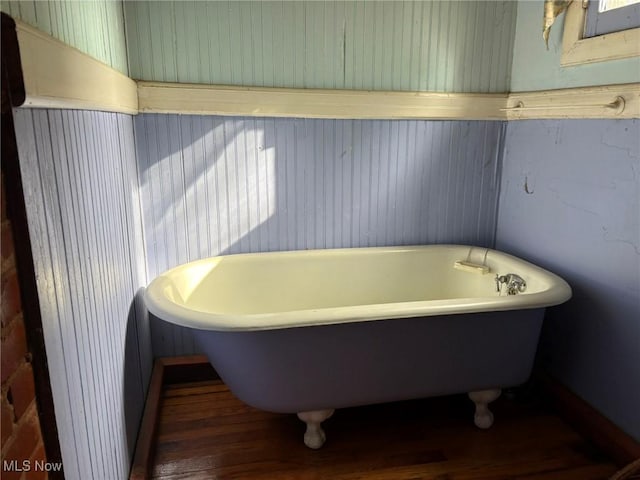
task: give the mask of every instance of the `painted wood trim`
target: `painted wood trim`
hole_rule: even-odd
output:
[[[437,119],[504,120],[505,116],[500,110],[507,98],[506,94],[408,92],[312,89],[267,88],[148,82],[138,82],[139,110],[143,113],[171,113],[205,115],[287,117],[300,118],[365,119]]]
[[[640,444],[624,432],[607,418],[553,377],[542,371],[535,371],[535,376],[544,392],[551,401],[552,405],[565,420],[576,429],[578,433],[591,441],[616,462],[620,466],[624,466],[640,457]]]
[[[369,91],[256,88],[139,82],[139,106],[141,112],[208,115],[370,119],[457,119],[462,120],[483,119],[498,120],[582,118],[640,118],[640,83],[505,94],[469,94],[417,92],[377,92]]]
[[[142,480],[150,478],[150,469],[153,453],[154,440],[161,397],[165,365],[162,359],[156,359],[153,368],[143,415],[136,444],[133,462],[129,478],[131,480]]]
[[[26,98],[22,106],[34,108],[53,108],[93,110],[134,114],[138,114],[137,86],[135,82],[120,72],[84,53],[22,22],[16,20],[16,28],[19,44]]]
[[[520,93],[453,93],[273,88],[188,84],[135,81],[101,62],[20,21],[15,22],[21,57],[26,98],[22,106],[36,108],[80,109],[118,112],[127,114],[148,113],[347,119],[430,119],[453,120],[498,120],[582,118],[640,118],[640,84],[615,85]],[[568,15],[564,35],[579,27]],[[640,35],[637,41],[630,42],[640,51]],[[579,2],[573,2],[574,11]],[[630,30],[621,33],[627,35]]]
[[[509,95],[506,108],[507,120],[540,119],[575,119],[598,118],[619,119],[640,118],[640,83],[629,84],[574,88],[532,92],[513,93]]]
[[[582,7],[583,1],[573,1],[567,11],[564,26],[561,61],[561,66],[571,66],[640,56],[640,28],[636,28],[589,38],[583,38],[587,9]]]
[[[205,355],[195,355],[193,356],[169,357],[159,358],[155,360],[140,428],[136,444],[133,463],[130,473],[129,480],[145,480],[151,477],[151,470],[155,444],[154,440],[158,421],[159,407],[164,385],[182,382],[210,380],[218,377]]]

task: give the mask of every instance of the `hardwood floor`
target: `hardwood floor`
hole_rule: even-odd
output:
[[[420,479],[455,480],[521,479],[586,480],[607,479],[617,468],[555,415],[539,405],[528,405],[502,398],[492,404],[496,423],[484,432],[473,425],[473,404],[463,395],[338,410],[324,425],[328,440],[322,449],[314,451],[304,446],[302,438],[306,426],[294,415],[272,414],[256,410],[237,400],[219,380],[165,385],[161,401],[152,478],[164,479],[347,480],[416,480]]]

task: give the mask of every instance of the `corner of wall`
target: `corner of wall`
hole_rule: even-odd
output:
[[[124,13],[124,1],[99,0],[90,2],[42,1],[3,0],[0,5],[1,10],[14,18],[22,21],[95,58],[117,70],[127,75],[129,71],[125,34]]]

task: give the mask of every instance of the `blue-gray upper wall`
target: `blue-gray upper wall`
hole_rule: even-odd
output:
[[[262,251],[436,243],[457,243],[493,246],[500,173],[500,154],[504,123],[480,121],[377,121],[210,117],[144,114],[136,117],[135,122],[149,279],[176,265],[212,255]],[[151,324],[155,355],[178,355],[198,352],[187,330],[159,322]]]
[[[573,297],[568,303],[548,310],[539,351],[540,362],[556,377],[628,433],[640,440],[640,314],[640,141],[638,136],[639,120],[535,120],[509,123],[506,136],[496,247],[530,260],[564,277],[573,287]]]

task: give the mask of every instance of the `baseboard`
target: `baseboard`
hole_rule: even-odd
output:
[[[198,381],[210,380],[219,378],[206,356],[199,355],[195,356],[169,357],[155,359],[143,415],[135,449],[134,458],[129,478],[131,480],[145,480],[151,477],[151,472],[154,450],[154,439],[156,432],[157,420],[163,387],[170,384]]]
[[[621,467],[633,461],[640,458],[640,444],[598,411],[556,379],[539,369],[535,375],[544,394],[550,401],[553,407],[564,420],[569,424],[582,436],[589,440]]]
[[[586,402],[554,378],[539,369],[535,377],[545,396],[559,415],[581,435],[590,441],[620,466],[626,465],[640,457],[640,444],[628,435]],[[153,456],[154,439],[163,386],[178,383],[210,380],[219,378],[217,374],[205,356],[195,356],[169,357],[156,359],[153,370],[130,476],[130,480],[144,480],[150,478]]]

